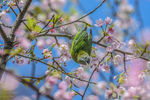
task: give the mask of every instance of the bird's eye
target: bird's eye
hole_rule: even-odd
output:
[[[88,57],[85,57],[86,60]]]

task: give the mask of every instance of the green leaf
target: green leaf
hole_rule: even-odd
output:
[[[37,86],[40,82],[40,80],[37,80],[36,83]]]
[[[86,22],[84,22],[87,26],[92,27],[94,27],[92,25]]]
[[[28,88],[28,85],[25,83],[23,83],[26,88]]]
[[[70,83],[69,88],[72,88],[72,84],[71,85]]]
[[[27,26],[31,29],[33,29],[33,27],[36,22],[37,21],[33,18],[27,17]]]
[[[37,25],[37,22],[35,18],[33,18],[27,17],[27,25],[31,30],[36,32],[40,32],[42,28],[41,27]]]
[[[57,44],[53,44],[51,48],[50,49],[51,52],[52,50],[55,46]]]
[[[75,8],[73,7],[71,7],[70,11],[71,15],[75,14],[77,12]]]
[[[34,28],[34,31],[39,32],[43,29],[41,27],[36,25]]]
[[[27,78],[23,79],[28,82],[32,81],[31,80]]]

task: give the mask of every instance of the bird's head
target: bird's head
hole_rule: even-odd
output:
[[[78,55],[78,60],[77,58],[78,62],[79,63],[84,65],[88,65],[90,62],[90,56],[86,53]]]

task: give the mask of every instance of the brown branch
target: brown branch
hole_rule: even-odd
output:
[[[64,37],[69,39],[73,39],[74,38],[73,35],[61,34],[41,34],[36,37],[39,37],[45,36],[56,37]],[[124,51],[122,50],[116,49],[113,51],[117,52],[128,55],[135,55],[133,53]],[[92,41],[92,43],[93,43],[100,46],[104,48],[106,48],[108,47],[104,44],[98,42],[100,41]],[[139,58],[143,59],[144,60],[149,61],[149,59],[141,56]]]
[[[149,45],[150,44],[146,44],[142,53],[141,52],[141,56],[145,55],[143,54],[146,53],[147,49]]]
[[[123,59],[124,65],[124,69],[125,73],[127,73],[126,66],[126,54],[124,52],[123,56],[124,55]]]
[[[54,14],[51,18],[41,30],[39,33],[41,33],[50,23],[54,17],[55,16]]]
[[[105,38],[105,35],[104,35],[96,42],[99,43]]]
[[[36,61],[40,62],[41,63],[51,67],[60,72],[70,77],[71,78],[77,79],[81,81],[88,82],[92,84],[97,84],[94,82],[90,82],[86,80],[78,78],[67,73],[61,70],[60,70],[57,68],[49,64],[38,59],[26,56],[18,54],[18,56],[30,59]],[[40,77],[39,78],[37,77],[27,77],[30,78],[39,79],[40,78],[41,80],[42,77],[46,77],[44,76]],[[26,77],[28,76],[23,76]]]
[[[8,38],[6,34],[2,28],[0,24],[0,34],[5,43],[8,41]]]
[[[21,23],[24,16],[32,1],[33,0],[27,0],[24,6],[23,5],[23,9],[21,13],[18,14],[20,15],[18,15],[13,27],[11,33],[12,33],[11,36],[12,36],[11,39],[14,40],[15,36],[15,31],[17,30]]]
[[[123,50],[115,49],[113,50],[116,52],[117,52],[128,55],[135,55],[133,53],[124,51]],[[107,48],[107,46],[103,44],[99,43],[98,43],[95,41],[93,41],[93,43],[100,46],[104,48]],[[143,59],[144,60],[148,61],[150,60],[144,57],[140,56],[139,58]]]
[[[90,84],[89,82],[91,81],[93,74],[94,76],[95,71],[97,71],[97,67],[98,68],[100,63],[106,58],[109,53],[107,53],[101,60],[98,64],[98,65],[93,71],[89,79],[89,81],[86,87],[82,96],[82,100],[83,100],[86,92]]]
[[[74,37],[72,35],[60,34],[44,34],[46,33],[38,35],[36,36],[39,37],[45,36],[56,37],[65,37],[71,39]]]
[[[31,32],[31,30],[24,21],[25,21],[27,20],[22,20],[23,23],[26,28]],[[17,16],[18,16],[14,9],[11,7],[10,7],[13,12],[17,18]],[[19,6],[17,6],[19,10],[20,14],[21,12],[21,8],[20,10]]]
[[[0,26],[1,25],[7,28],[12,28],[12,26],[6,25],[5,24],[0,22]]]
[[[107,0],[103,0],[97,7],[88,13],[75,20],[71,22],[68,22],[68,23],[56,26],[45,31],[43,32],[46,32],[50,30],[50,29],[59,28],[60,27],[69,25],[77,22],[82,22],[80,20],[88,16],[94,12],[100,7],[102,6],[102,4]]]
[[[57,65],[60,69],[66,73],[65,71],[59,63],[53,58],[53,60]]]
[[[38,94],[43,95],[52,100],[53,100],[55,99],[51,96],[46,94],[41,94],[38,88],[31,83],[23,79],[19,76],[13,73],[12,72],[12,71],[1,68],[0,69],[1,70],[2,70],[7,73],[9,74],[19,81],[23,84],[27,84],[27,86],[28,86],[38,93]]]

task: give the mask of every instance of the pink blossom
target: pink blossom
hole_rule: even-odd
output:
[[[150,70],[150,61],[148,61],[147,64],[147,69]]]
[[[119,66],[118,65],[121,61],[121,56],[120,55],[116,55],[113,60],[115,66]]]
[[[60,18],[59,21],[62,22],[63,20],[63,18]]]
[[[44,48],[45,43],[44,39],[40,38],[37,42],[37,46],[41,49]]]
[[[102,19],[98,19],[100,20],[96,20],[96,22],[95,26],[100,27],[102,27],[104,24]]]
[[[83,67],[79,67],[77,70],[77,74],[80,74],[84,72],[84,71]]]
[[[129,39],[128,45],[130,48],[134,48],[136,45],[135,41],[132,39],[130,41]]]
[[[42,14],[38,14],[37,19],[41,21],[45,21],[46,20],[46,16]]]
[[[75,85],[79,87],[86,86],[87,84],[87,82],[84,82],[77,79],[73,79],[72,81]]]
[[[129,67],[128,72],[127,80],[126,81],[126,85],[129,86],[138,86],[142,84],[143,80],[140,79],[139,76],[143,70],[144,71],[146,68],[146,61],[142,59],[138,58],[139,59],[135,59],[131,60],[131,67]]]
[[[44,54],[44,58],[52,58],[53,57],[52,52],[53,51],[49,51],[48,48],[47,49],[43,49],[42,55],[43,54]]]
[[[112,92],[114,91],[111,90],[106,90],[105,94],[106,96],[106,98],[110,98],[112,96]]]
[[[87,100],[99,100],[98,96],[93,95],[89,95],[86,99]]]
[[[73,96],[75,95],[74,92],[70,91],[72,92],[62,91],[64,90],[58,90],[54,95],[55,100],[72,100]]]
[[[0,17],[4,16],[6,13],[6,11],[2,10],[4,11],[0,12]]]
[[[108,16],[105,20],[105,24],[107,25],[112,23],[112,19],[109,17]]]
[[[44,73],[47,75],[51,72],[48,70]]]
[[[43,54],[48,52],[49,51],[48,48],[47,49],[43,49],[43,53],[42,51]]]
[[[65,92],[63,96],[64,100],[72,100],[72,96],[73,97],[71,93],[69,92]]]
[[[110,66],[109,65],[105,65],[102,69],[102,71],[109,73],[110,71]]]
[[[66,0],[49,0],[50,4],[51,2],[52,8],[56,9],[60,9],[62,7],[66,4]]]
[[[23,29],[19,29],[16,31],[16,35],[19,36],[23,36],[24,34],[24,33]]]
[[[140,80],[144,80],[146,76],[144,72],[141,72],[138,76],[138,77]]]
[[[127,91],[123,94],[122,99],[125,100],[131,100],[131,96],[132,97],[130,93]]]
[[[5,51],[4,50],[0,48],[0,54],[1,56],[5,54]]]
[[[60,51],[65,53],[68,49],[69,49],[67,44],[63,43],[65,44],[61,44],[59,48]]]
[[[53,29],[50,29],[51,34],[52,33],[55,32],[55,29],[51,28]]]
[[[105,90],[107,85],[105,82],[98,82],[96,85],[94,85],[92,90],[94,90],[92,91],[98,95],[102,95],[100,94],[104,93]]]
[[[130,87],[128,90],[129,94],[133,96],[136,95],[136,91],[137,91],[136,87]]]
[[[77,94],[73,91],[71,91],[69,92],[72,97],[76,95]]]
[[[82,79],[88,80],[90,76],[88,72],[85,71],[83,72],[78,76]]]
[[[68,75],[67,77],[66,75],[65,80],[67,83],[68,84],[72,83],[71,82],[70,79],[71,79]]]
[[[46,80],[48,83],[53,85],[56,84],[58,79],[56,77],[52,76],[48,76],[47,75]]]
[[[106,49],[107,52],[111,52],[115,49],[111,46],[108,46]]]
[[[110,34],[114,33],[115,30],[114,27],[110,27],[108,30],[109,35]]]
[[[60,82],[58,86],[59,88],[60,89],[64,91],[66,91],[68,87],[67,83],[65,82],[67,81],[63,81],[61,82]]]
[[[18,39],[19,43],[23,48],[28,49],[31,47],[31,42],[26,38],[22,37]]]
[[[108,43],[112,43],[114,41],[114,37],[112,36],[107,36],[107,41]]]
[[[46,82],[41,88],[40,86],[39,92],[43,94],[50,94],[51,93],[53,88],[53,84],[49,83],[50,82]]]
[[[54,98],[57,100],[63,100],[64,91],[63,90],[59,90],[54,94]]]
[[[18,85],[18,80],[16,78],[9,74],[7,74],[3,76],[0,82],[1,86],[0,87],[7,90],[12,91],[16,89]],[[10,83],[11,83],[11,84],[10,85]]]
[[[53,38],[48,38],[46,41],[46,45],[53,45],[55,43],[55,39]]]

